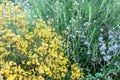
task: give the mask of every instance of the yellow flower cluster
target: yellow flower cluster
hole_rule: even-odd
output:
[[[78,79],[82,78],[80,77],[83,76],[82,70],[75,64],[74,64],[72,65],[71,66],[71,70],[72,68],[71,73],[71,79],[73,80]]]
[[[17,27],[23,27],[27,25],[28,23],[26,20],[26,15],[27,15],[24,9],[19,5],[17,5],[11,2],[12,1],[3,0],[2,4],[0,4],[0,26],[8,27],[9,28],[14,27],[12,28]]]
[[[45,22],[41,19],[38,20],[32,27],[32,31],[29,31],[29,26],[26,27],[28,21],[26,20],[26,16],[20,17],[20,18],[17,16],[22,16],[20,8],[16,5],[9,1],[5,1],[1,4],[0,5],[0,26],[3,28],[0,28],[0,75],[6,80],[42,80],[46,79],[47,80],[51,79],[60,80],[66,77],[66,76],[69,71],[69,67],[71,66],[71,79],[80,79],[83,75],[80,68],[73,64],[72,66],[68,63],[70,62],[67,56],[63,53],[65,53],[64,47],[63,49],[64,44],[62,41],[63,38],[55,32],[53,28],[49,26],[47,26]],[[12,18],[13,13],[17,18],[15,19],[13,16]],[[14,26],[14,30],[10,27]],[[11,11],[14,10],[14,11],[9,13],[9,11]],[[1,23],[1,22],[3,18],[3,23]],[[5,12],[4,11],[6,12],[2,14],[1,12]],[[12,25],[9,23],[10,21],[12,24]],[[14,9],[11,8],[15,8],[15,11]],[[17,19],[18,17],[18,21]]]

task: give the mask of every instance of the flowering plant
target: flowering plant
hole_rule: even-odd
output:
[[[69,72],[71,77],[70,78],[74,80],[75,79],[80,79],[83,75],[83,74],[80,68],[75,64],[72,64],[72,66],[66,54],[65,56],[65,51],[63,47],[65,47],[64,42],[62,42],[63,38],[55,32],[53,28],[49,26],[47,26],[45,22],[41,19],[34,23],[32,27],[32,31],[29,31],[30,26],[27,20],[26,19],[26,15],[22,14],[21,13],[22,10],[16,5],[9,1],[4,1],[0,6],[3,6],[1,7],[0,8],[0,20],[4,19],[3,20],[3,23],[0,24],[1,25],[0,32],[0,74],[2,75],[3,79],[12,80],[35,80],[54,79],[61,79],[67,77],[67,73]],[[16,10],[10,13],[9,14],[9,9]],[[4,14],[1,13],[5,10],[6,10]],[[15,18],[10,16],[15,15]],[[2,9],[4,8],[5,6],[5,9]],[[68,68],[72,67],[71,68],[71,69]]]

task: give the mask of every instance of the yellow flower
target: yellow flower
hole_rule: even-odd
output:
[[[74,64],[72,65],[71,66],[71,70],[72,68],[71,74],[71,78],[72,80],[77,79],[79,79],[83,77],[83,73],[79,67],[75,64]]]

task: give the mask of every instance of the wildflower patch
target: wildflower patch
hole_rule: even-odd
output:
[[[47,79],[45,80],[52,79],[61,79],[66,77],[68,72],[70,72],[71,79],[80,79],[83,75],[82,71],[81,70],[76,64],[70,65],[70,62],[67,56],[66,54],[65,56],[65,51],[63,47],[64,46],[64,42],[62,42],[63,38],[55,32],[53,28],[49,26],[47,26],[45,22],[41,19],[38,20],[32,27],[33,27],[33,31],[29,31],[30,26],[27,20],[26,19],[26,15],[21,14],[21,12],[24,13],[19,7],[18,5],[14,5],[12,2],[8,1],[2,2],[4,3],[0,4],[0,21],[4,21],[0,23],[1,28],[0,29],[0,76],[4,78],[2,79],[13,80],[42,80]],[[16,10],[10,13],[9,11],[13,11],[11,10]],[[69,69],[70,66],[73,69]],[[6,12],[4,13],[2,15],[2,12]],[[13,15],[16,17],[11,17]],[[6,10],[7,8],[8,12]]]

